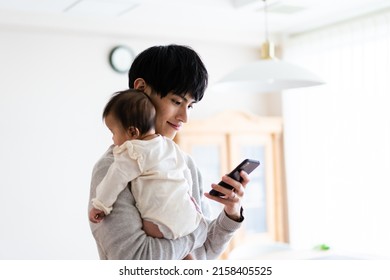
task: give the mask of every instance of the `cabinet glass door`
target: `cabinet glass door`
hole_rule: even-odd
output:
[[[203,179],[203,191],[208,192],[211,188],[211,183],[218,183],[221,179],[222,174],[226,173],[228,163],[227,156],[226,136],[223,134],[208,134],[203,137],[198,134],[196,136],[189,133],[179,138],[180,147],[185,151],[191,155],[200,171]],[[224,207],[224,206],[211,200],[207,200],[210,206],[212,219],[218,216]]]
[[[262,236],[272,240],[273,234],[273,222],[274,216],[272,204],[273,192],[272,184],[273,170],[272,140],[269,135],[250,133],[231,137],[231,150],[235,152],[232,153],[232,162],[240,162],[246,158],[254,159],[260,161],[260,166],[250,174],[250,181],[245,190],[245,194],[243,203],[245,211],[245,220],[244,225],[245,235],[250,236]]]
[[[255,159],[260,161],[260,166],[251,173],[250,176],[251,181],[245,191],[244,203],[246,220],[245,221],[245,228],[247,233],[250,234],[266,233],[268,230],[267,224],[266,193],[264,168],[265,160],[265,155],[264,157],[265,150],[264,146],[260,145],[254,145],[252,146],[245,146],[241,147],[241,154],[243,158]]]

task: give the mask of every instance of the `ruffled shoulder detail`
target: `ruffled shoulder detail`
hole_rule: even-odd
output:
[[[114,147],[113,152],[115,158],[122,157],[122,156],[125,152],[127,156],[131,159],[136,161],[140,170],[143,170],[142,166],[144,165],[144,158],[143,154],[138,151],[137,150],[132,142],[133,141],[127,141],[122,144],[122,145]]]
[[[133,146],[131,142],[129,141],[124,142],[122,145],[119,146],[117,145],[113,148],[113,152],[114,156],[118,156],[117,155],[122,153],[127,150],[132,150],[133,148]]]

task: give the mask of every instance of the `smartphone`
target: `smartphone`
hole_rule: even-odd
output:
[[[240,163],[237,167],[228,174],[228,176],[236,180],[237,181],[241,182],[242,179],[239,174],[242,170],[249,174],[260,165],[260,162],[256,160],[250,159],[245,159],[244,161]],[[211,190],[210,190],[209,194],[215,196],[223,196],[225,195],[220,192],[213,189]],[[218,183],[220,184],[219,185],[228,189],[233,189],[233,187],[226,183],[222,181]]]

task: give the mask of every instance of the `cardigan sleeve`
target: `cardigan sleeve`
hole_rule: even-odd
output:
[[[212,220],[210,218],[211,213],[209,204],[203,194],[202,176],[195,164],[194,160],[187,154],[187,164],[192,173],[193,185],[193,195],[202,209],[202,212],[207,219],[208,223],[207,239],[203,245],[195,250],[194,253],[196,259],[217,259],[223,252],[236,231],[241,227],[242,223],[230,219],[223,210],[221,212],[216,219]]]

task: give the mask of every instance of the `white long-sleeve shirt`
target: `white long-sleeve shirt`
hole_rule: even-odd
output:
[[[127,184],[131,181],[131,190],[134,196],[137,207],[143,219],[155,223],[166,238],[173,239],[189,234],[197,228],[202,217],[198,207],[191,198],[190,191],[192,184],[191,175],[186,163],[185,157],[177,145],[171,140],[161,136],[148,140],[130,140],[119,146],[115,147],[113,151],[115,159],[96,191],[96,198],[92,199],[93,206],[109,214],[119,194],[126,188]]]

